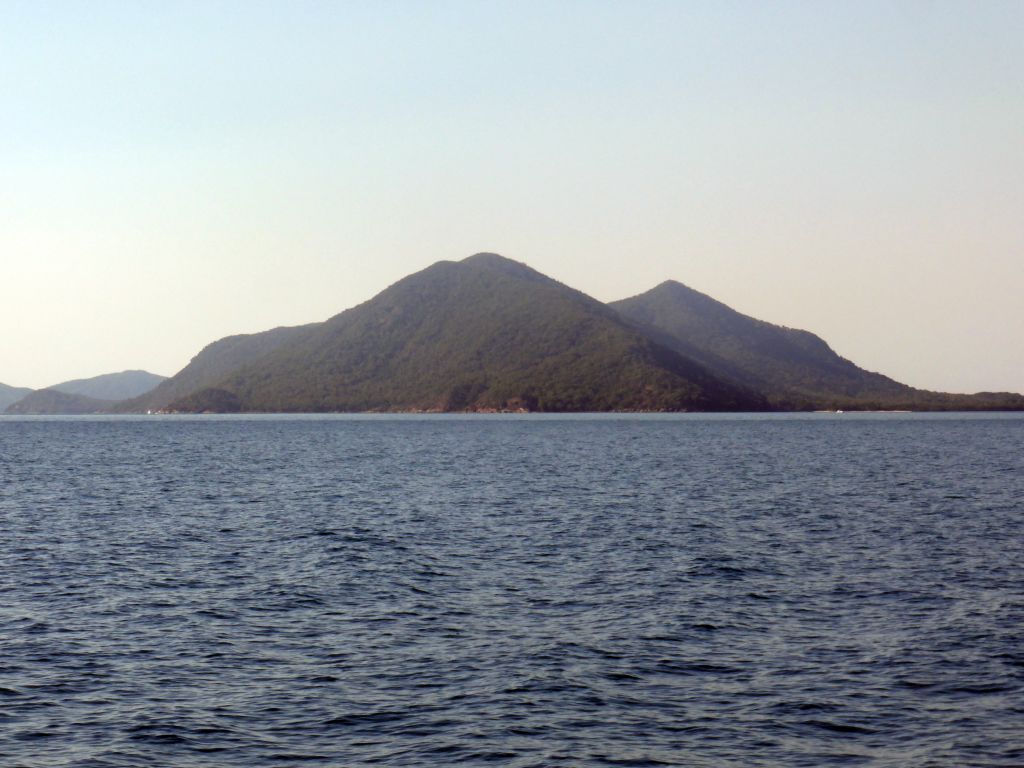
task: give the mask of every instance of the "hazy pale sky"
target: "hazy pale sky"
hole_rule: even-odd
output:
[[[0,2],[0,383],[36,387],[133,367],[173,375],[204,345],[225,335],[326,319],[431,263],[487,250],[510,256],[605,301],[631,296],[672,277],[757,318],[813,331],[857,364],[919,387],[952,391],[1024,390],[1024,7],[1022,2],[414,2]]]

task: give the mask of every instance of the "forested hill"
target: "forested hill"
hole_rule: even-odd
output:
[[[167,408],[173,402],[201,390],[214,387],[229,374],[249,363],[302,336],[315,326],[308,325],[295,327],[281,327],[259,333],[229,336],[212,343],[201,350],[182,371],[161,383],[145,395],[119,403],[113,409],[119,412],[142,412]]]
[[[171,410],[230,410],[300,412],[398,410],[464,410],[519,409],[550,411],[667,410],[766,410],[766,400],[741,385],[725,382],[695,362],[652,340],[612,309],[523,265],[493,254],[479,254],[459,262],[440,262],[393,285],[376,297],[321,324],[292,330],[287,340],[256,334],[223,347],[228,352],[241,342],[248,348],[240,367],[217,380],[207,376],[201,388],[191,387],[188,398],[169,403]],[[158,387],[154,394],[180,387],[198,361],[212,369],[211,357],[229,339],[210,346],[187,369]],[[267,349],[258,354],[247,353],[266,342]]]
[[[667,344],[707,366],[710,370],[763,392],[776,407],[783,409],[833,408],[903,409],[1024,409],[1024,397],[1010,393],[980,393],[976,395],[956,395],[915,389],[877,373],[867,371],[835,353],[823,339],[807,331],[785,328],[741,314],[722,303],[675,281],[667,281],[643,294],[609,304],[614,309],[640,324]]]

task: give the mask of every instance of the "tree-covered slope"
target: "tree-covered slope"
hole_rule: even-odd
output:
[[[164,409],[175,401],[205,388],[212,388],[232,372],[306,333],[312,326],[281,327],[259,333],[238,335],[223,338],[208,345],[196,355],[184,369],[174,376],[165,380],[146,394],[117,404],[115,410],[121,412],[135,412]]]
[[[767,401],[743,387],[722,381],[695,362],[650,339],[610,308],[521,264],[490,254],[480,254],[460,262],[440,262],[395,284],[371,300],[301,332],[265,354],[248,361],[218,381],[206,381],[186,394],[210,387],[217,396],[197,398],[201,405],[224,400],[224,391],[236,395],[242,410],[279,411],[453,410],[517,408],[552,411],[600,411],[618,409],[717,410],[765,409]],[[161,387],[182,386],[175,376]],[[181,399],[169,407],[189,410]]]
[[[652,333],[678,351],[699,361],[713,371],[764,392],[775,405],[781,408],[1024,408],[1024,397],[1006,393],[985,393],[967,396],[917,390],[880,374],[864,370],[834,352],[825,341],[810,332],[782,327],[746,316],[707,296],[674,281],[668,281],[641,295],[611,303],[612,308],[643,326],[652,329]]]
[[[32,392],[33,390],[29,388],[15,387],[0,383],[0,413],[3,413],[7,407],[20,400]]]
[[[106,374],[89,378],[69,381],[49,387],[49,389],[70,394],[82,395],[91,398],[116,401],[136,397],[152,390],[163,381],[166,377],[139,370],[130,370],[117,373]]]

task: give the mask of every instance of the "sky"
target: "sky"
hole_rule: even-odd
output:
[[[759,319],[814,331],[847,359],[917,387],[956,392],[1024,390],[1024,2],[572,2],[258,2],[0,1],[0,383],[34,387],[131,368],[171,375],[218,337],[326,319],[438,260],[491,251],[516,259],[604,301],[628,297],[673,278]]]

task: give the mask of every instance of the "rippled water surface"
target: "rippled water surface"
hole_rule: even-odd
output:
[[[0,419],[0,766],[506,765],[511,766],[907,766],[1024,766],[1024,418],[1009,416],[843,415],[790,416],[502,417]]]

